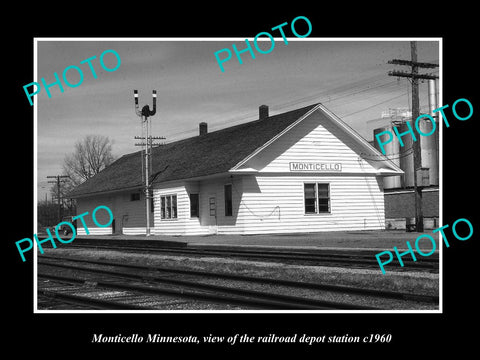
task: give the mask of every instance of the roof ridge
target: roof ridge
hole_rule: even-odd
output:
[[[156,183],[222,173],[227,171],[258,148],[263,145],[316,106],[319,103],[273,115],[266,118],[246,122],[207,133],[203,135],[198,135],[183,139],[153,148],[152,161],[153,169],[152,173],[158,175],[155,180]],[[81,184],[69,194],[74,197],[86,196],[90,194],[120,190],[142,185],[142,172],[140,160],[135,159],[142,151],[136,151],[122,156],[95,176]]]
[[[269,116],[264,119],[258,119],[250,121],[227,127],[208,132],[201,137],[205,138],[211,136],[211,134],[217,134],[221,132],[228,131],[232,131],[237,130],[243,126],[248,126],[258,122],[264,122],[272,119],[273,118],[287,115],[293,112],[299,112],[307,108],[312,108],[322,103],[313,103],[315,104],[308,105],[301,108],[295,109]],[[154,150],[158,148],[165,149],[165,147],[177,145],[183,142],[191,141],[199,138],[201,136],[197,134],[197,135],[192,136],[164,144],[165,145],[156,146],[153,148]],[[123,157],[138,154],[144,150],[139,150],[134,152],[122,155],[119,159]]]

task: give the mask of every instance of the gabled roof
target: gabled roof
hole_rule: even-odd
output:
[[[152,149],[153,168],[152,175],[153,183],[158,183],[174,180],[194,178],[227,172],[241,161],[254,152],[317,106],[317,103],[309,106],[254,121],[174,142]],[[107,192],[139,188],[142,187],[141,151],[123,156],[93,177],[81,184],[68,194],[68,197],[74,198]]]
[[[366,153],[377,156],[377,175],[390,175],[404,173],[401,169],[377,150],[355,131],[321,104],[314,104],[302,108],[250,122],[174,142],[152,149],[152,172],[150,179],[153,184],[176,180],[190,179],[226,173],[237,170],[241,165],[267,147],[273,142],[305,119],[311,113],[315,111],[321,111],[363,148]],[[96,175],[78,186],[66,196],[73,198],[117,191],[143,188],[141,151],[123,156]]]
[[[359,155],[363,157],[366,156],[367,162],[370,160],[374,160],[373,164],[372,164],[375,169],[374,174],[379,175],[399,175],[404,173],[403,170],[387,157],[381,153],[371,144],[352,128],[324,106],[320,103],[315,105],[311,110],[300,117],[264,144],[233,167],[229,172],[247,173],[251,172],[255,173],[257,170],[250,168],[242,168],[242,166],[273,143],[279,138],[290,131],[294,127],[303,121],[312,113],[316,111],[320,111],[324,115],[334,124],[338,127],[360,146],[361,152]],[[365,173],[364,169],[361,173]]]

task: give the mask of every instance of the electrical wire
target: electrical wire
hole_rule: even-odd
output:
[[[364,176],[364,178],[366,182],[367,188],[371,197],[373,206],[375,211],[376,217],[377,215],[377,219],[379,222],[379,226],[381,227],[385,225],[382,222],[382,217],[376,203],[374,195],[369,182],[366,176]],[[364,167],[363,162],[361,158],[358,158],[359,165],[361,169],[364,173],[366,172]]]
[[[384,77],[383,75],[377,75],[366,79],[363,79],[353,84],[345,84],[333,89],[325,90],[284,103],[275,105],[274,103],[271,107],[280,110],[306,102],[308,100],[324,103],[332,102],[369,91],[375,90],[382,87],[391,86],[396,84],[397,80],[391,80],[378,84],[377,78]],[[253,110],[244,112],[234,117],[224,121],[215,123],[215,128],[222,128],[224,124],[236,125],[257,119],[258,113]],[[183,135],[192,134],[196,134],[197,130],[195,129],[172,133],[169,138],[178,138]],[[332,91],[338,91],[346,86],[349,86],[348,91],[340,91],[337,96],[333,96]],[[371,98],[378,97],[378,94],[361,99],[363,100]],[[347,101],[344,103],[351,103],[351,101]]]
[[[372,158],[364,155],[371,155],[373,154],[360,153],[361,156],[362,154],[362,158],[366,160],[377,161],[385,161],[385,159],[392,160],[397,160],[411,155],[412,153],[413,155],[413,148],[409,148],[411,149],[406,150],[406,152],[402,154],[403,153],[398,154],[400,156],[395,157],[384,155],[373,155],[378,157],[380,158]],[[392,154],[395,155],[397,155],[396,154]]]
[[[355,82],[343,84],[329,89],[320,91],[307,96],[300,97],[293,100],[281,103],[273,104],[270,106],[278,111],[311,101],[322,103],[332,103],[344,99],[346,100],[335,105],[340,106],[343,104],[351,104],[352,100],[350,98],[356,95],[383,88],[394,87],[398,87],[400,78],[379,82],[379,80],[385,80],[384,74],[380,74],[361,79]],[[221,129],[227,124],[233,126],[250,121],[257,120],[258,114],[255,110],[250,110],[239,114],[227,120],[216,122],[212,129]],[[380,101],[368,107],[346,115],[341,116],[345,117],[353,115],[406,95],[402,94],[393,97],[387,100]],[[170,137],[173,141],[182,137],[182,135],[195,135],[198,131],[195,129],[172,133]],[[364,101],[382,96],[377,94],[373,94],[364,97],[360,100]],[[407,98],[410,99],[408,83],[407,81]]]
[[[343,115],[342,114],[342,118],[344,118],[367,110],[377,106],[393,100],[397,98],[405,96],[403,95],[405,94],[401,94],[385,100],[372,105],[362,109],[349,114]]]

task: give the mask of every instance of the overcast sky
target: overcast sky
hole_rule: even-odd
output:
[[[48,98],[44,89],[34,98],[37,108],[37,155],[38,199],[43,200],[50,187],[45,176],[61,174],[64,156],[72,152],[75,142],[90,134],[105,135],[114,141],[113,152],[116,157],[136,151],[134,136],[141,134],[140,120],[134,113],[133,89],[139,90],[139,106],[152,104],[151,89],[157,89],[157,114],[151,118],[153,136],[164,136],[170,141],[197,135],[199,122],[207,122],[210,131],[258,119],[258,105],[267,104],[272,115],[319,102],[323,104],[368,140],[372,139],[372,129],[379,126],[382,111],[389,108],[410,107],[410,83],[404,78],[399,79],[387,75],[389,70],[408,70],[408,68],[386,64],[391,59],[410,59],[410,43],[406,41],[328,41],[310,38],[298,39],[289,37],[287,46],[281,38],[275,38],[275,48],[268,54],[255,53],[256,58],[252,59],[249,53],[240,54],[244,63],[240,65],[234,54],[230,61],[224,63],[225,72],[221,72],[213,53],[236,43],[239,50],[245,47],[244,39],[218,39],[214,41],[199,40],[179,41],[179,39],[102,41],[93,38],[88,41],[37,39],[37,79],[31,79],[38,82],[43,77],[48,84],[54,82],[54,71],[61,79],[63,70],[70,65],[77,65],[83,70],[84,80],[78,87],[70,88],[64,84],[63,94],[56,85],[50,89],[52,97]],[[418,61],[439,63],[439,43],[435,41],[417,41]],[[100,55],[107,49],[114,49],[121,57],[121,65],[114,73],[103,70],[99,62]],[[427,83],[420,85],[421,107],[427,107]],[[94,79],[88,65],[79,62],[93,56],[98,57],[91,62],[98,77]],[[115,56],[109,53],[104,56],[106,66],[112,68],[117,64]],[[75,70],[68,70],[67,78],[72,84],[79,80]],[[270,42],[259,45],[264,49],[270,48]]]

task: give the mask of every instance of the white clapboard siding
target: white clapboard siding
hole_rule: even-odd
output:
[[[154,205],[156,210],[154,219],[155,229],[155,235],[170,235],[185,234],[185,227],[186,211],[189,205],[188,195],[183,184],[179,183],[165,187],[154,189]],[[161,219],[161,199],[160,197],[166,195],[177,195],[177,218],[171,219]]]
[[[91,234],[98,235],[112,234],[113,230],[112,226],[105,228],[100,228],[95,225],[91,216],[92,212],[97,206],[102,205],[107,206],[111,211],[115,220],[116,233],[120,233],[133,235],[146,234],[146,206],[144,192],[136,191],[130,191],[128,192],[121,192],[110,194],[79,198],[77,201],[77,214],[81,214],[88,211],[88,215],[83,218],[89,229]],[[105,209],[100,209],[96,214],[97,221],[101,224],[106,224],[109,220],[109,216]],[[77,230],[80,235],[86,235],[79,218],[77,221]],[[131,200],[131,193],[140,193],[140,200]],[[153,213],[151,213],[151,219],[150,224],[153,228]]]
[[[102,196],[86,197],[77,199],[77,216],[87,212],[89,213],[82,217],[84,221],[89,233],[88,235],[107,235],[112,234],[112,227],[98,227],[94,222],[92,216],[93,211],[100,205],[107,206],[112,211],[112,199],[104,195]],[[105,209],[100,209],[95,213],[95,217],[98,223],[103,224],[108,224],[109,216]],[[78,235],[87,235],[87,233],[80,218],[76,220],[76,222]]]
[[[253,168],[263,172],[290,172],[290,162],[340,163],[342,167],[341,173],[375,172],[375,166],[379,166],[379,162],[362,160],[362,155],[365,150],[344,131],[331,121],[323,112],[316,111],[300,123],[278,138],[259,153],[243,165],[242,168]]]
[[[201,182],[200,190],[201,190],[200,196],[202,197],[200,212],[200,221],[201,225],[207,228],[209,233],[226,234],[239,234],[243,233],[243,226],[238,220],[239,205],[242,194],[241,177],[225,177],[223,178],[218,178],[214,180]],[[225,204],[224,187],[227,183],[232,185],[232,216],[225,216]],[[216,217],[210,216],[210,211],[209,198],[215,195],[216,201]]]
[[[108,226],[110,227],[101,228],[94,225],[93,227],[88,226],[89,234],[87,234],[85,230],[80,223],[79,225],[78,223],[77,231],[77,235],[111,235],[112,233],[112,227]]]
[[[195,191],[188,183],[155,190],[155,201],[159,203],[160,195],[177,194],[177,219],[160,220],[160,211],[155,212],[155,235],[198,235],[211,233],[224,234],[250,234],[311,232],[345,230],[376,230],[385,228],[383,193],[375,176],[321,176],[317,175],[301,176],[273,176],[237,175],[232,178],[228,177],[202,181],[195,185]],[[330,183],[330,196],[331,212],[319,214],[304,214],[304,186],[305,182]],[[200,218],[190,219],[189,191],[199,192],[200,201]],[[233,216],[225,216],[224,184],[233,184]],[[215,197],[217,217],[210,216],[209,197]]]
[[[185,213],[183,218],[185,223],[185,235],[205,235],[209,233],[208,228],[202,226],[201,221],[205,212],[202,215],[202,204],[208,202],[206,195],[202,192],[201,183],[196,181],[194,182],[187,182],[184,184],[186,192]],[[191,193],[195,193],[199,195],[199,208],[200,216],[192,218],[190,212],[190,199],[189,197]]]
[[[146,233],[146,226],[142,226],[144,227],[123,227],[122,232],[122,234],[127,235],[145,235]],[[151,227],[151,235],[154,231]]]
[[[375,175],[378,162],[363,159],[363,147],[322,112],[317,111],[312,114],[251,158],[239,168],[256,169],[257,174],[232,173],[232,177],[228,176],[194,182],[181,182],[155,190],[156,202],[161,194],[177,194],[178,219],[161,220],[159,210],[155,216],[155,234],[180,234],[189,235],[210,233],[223,234],[251,234],[313,232],[349,230],[374,230],[385,229],[384,200],[381,182]],[[305,214],[304,205],[304,182],[328,183],[330,187],[330,213],[312,214]],[[290,172],[290,162],[340,163],[342,167],[340,172]],[[189,192],[198,192],[200,201],[200,218],[190,219]],[[232,184],[233,211],[232,216],[225,216],[224,184]],[[211,216],[209,199],[214,197],[216,201],[216,216]]]
[[[120,227],[122,233],[134,235],[146,234],[146,206],[145,195],[143,191],[138,191],[140,194],[140,200],[131,201],[131,192],[124,192],[121,197],[116,197],[115,212],[117,221],[115,226]],[[150,227],[153,228],[154,224],[153,218],[154,214],[151,210],[150,215]]]
[[[189,193],[199,193],[200,203],[201,204],[204,197],[200,192],[199,183],[195,182],[191,183],[182,181],[177,183],[171,184],[167,186],[163,186],[154,190],[155,216],[155,235],[197,235],[208,234],[208,229],[203,227],[200,222],[200,218],[190,218],[190,202]],[[177,219],[161,219],[161,214],[160,207],[162,195],[177,195]]]
[[[243,195],[241,200],[237,222],[243,225],[243,234],[266,233],[285,233],[348,230],[376,230],[385,228],[384,207],[384,201],[383,194],[375,177],[353,176],[270,176],[264,177],[246,176],[243,180]],[[314,214],[304,214],[304,186],[305,182],[318,182],[330,184],[330,213]]]
[[[271,143],[244,163],[239,169],[255,169],[259,172],[255,175],[245,175],[241,184],[241,198],[236,223],[243,234],[311,232],[341,230],[369,230],[385,228],[383,191],[380,179],[373,175],[381,164],[365,157],[365,146],[361,145],[321,111],[315,111],[294,127]],[[304,214],[304,182],[328,183],[330,187],[330,213]],[[290,166],[291,162],[298,163],[307,162],[333,164],[341,164],[341,172],[315,172],[291,171]]]
[[[240,178],[231,180],[228,176],[223,178],[194,182],[182,182],[172,183],[159,187],[154,190],[155,214],[155,235],[200,235],[228,233],[242,233],[244,228],[237,223],[238,205],[240,203],[241,193],[232,192],[233,204],[233,212],[232,216],[225,216],[224,184],[231,184],[238,186],[241,182]],[[160,197],[163,195],[177,195],[177,219],[161,219],[160,204]],[[190,193],[199,193],[199,210],[200,216],[197,218],[190,218]],[[214,196],[216,200],[216,212],[217,216],[210,216],[210,212],[209,199]]]

